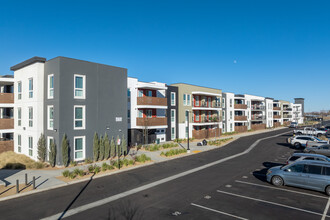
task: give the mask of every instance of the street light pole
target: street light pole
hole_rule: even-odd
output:
[[[188,135],[187,144],[187,153],[190,153],[189,142],[189,124],[190,114],[189,116],[190,112],[191,111],[187,111],[188,113],[188,120],[187,124],[188,128],[188,133],[187,137]]]

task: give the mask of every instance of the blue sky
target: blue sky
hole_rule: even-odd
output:
[[[64,56],[128,68],[129,76],[136,77],[143,81],[157,81],[171,83],[182,82],[221,89],[225,92],[253,94],[291,101],[296,97],[305,97],[305,111],[330,109],[330,93],[329,89],[330,69],[330,1],[286,1],[276,0],[248,1],[244,0],[226,1],[181,1],[177,0],[155,1],[85,1],[81,0],[61,1],[6,1],[0,0],[0,75],[12,74],[9,67],[34,56],[41,56],[49,59],[59,56]]]

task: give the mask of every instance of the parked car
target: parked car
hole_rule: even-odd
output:
[[[325,144],[329,144],[329,140],[327,141],[324,140],[324,142],[322,142],[316,141],[318,142],[312,141],[307,141],[306,143],[306,147],[305,145],[306,149],[308,147],[316,147],[321,146]]]
[[[293,132],[294,134],[299,135],[307,135],[318,136],[318,137],[326,134],[326,132],[324,131],[322,131],[312,127],[306,127],[302,129],[295,129]]]
[[[305,161],[300,161],[284,166],[278,166],[271,168],[267,171],[267,181],[271,183],[276,186],[288,185],[293,186],[324,192],[330,196],[330,162],[317,161],[303,160]]]
[[[328,132],[330,130],[324,127],[319,127],[321,128],[317,128],[317,130]]]
[[[330,158],[329,158],[325,156],[320,154],[304,153],[293,153],[288,159],[286,163],[286,164],[290,164],[299,161],[308,160],[312,160],[323,161],[330,162]]]
[[[315,147],[308,147],[304,149],[304,152],[308,153],[319,154],[327,156],[330,156],[330,145],[328,144],[324,144],[326,145],[323,145]]]
[[[301,148],[302,147],[306,147],[306,145],[307,141],[322,142],[320,143],[327,144],[327,141],[324,141],[317,138],[317,137],[305,135],[300,135],[298,136],[294,136],[288,139],[288,142],[297,149]]]
[[[291,122],[290,126],[288,127],[291,128],[297,128],[298,127],[298,123],[296,122]]]

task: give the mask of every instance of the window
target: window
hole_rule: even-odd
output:
[[[226,117],[225,116],[225,111],[223,109],[222,114],[223,119],[224,121]]]
[[[233,111],[230,111],[230,119],[232,119],[233,113]]]
[[[80,136],[82,137],[74,137],[74,160],[81,160],[85,159],[85,136]]]
[[[143,90],[138,90],[138,97],[143,97]]]
[[[130,97],[131,95],[130,89],[127,89],[127,96]]]
[[[150,97],[152,97],[152,91],[150,90],[147,91],[147,96]]]
[[[191,104],[191,95],[189,94],[187,94],[187,105],[190,106]]]
[[[188,138],[189,130],[188,126],[187,128],[186,126],[185,133],[185,137]]]
[[[183,105],[186,106],[187,105],[186,94],[183,94]]]
[[[47,124],[48,130],[53,130],[54,126],[53,123],[54,107],[52,106],[47,106],[48,110],[47,112],[48,114],[47,119],[48,117],[48,121]]]
[[[21,153],[21,135],[18,135],[17,138],[18,152]]]
[[[230,130],[232,133],[233,130],[233,126],[231,122],[230,124]]]
[[[196,111],[195,116],[195,121],[200,121],[200,116],[199,111]]]
[[[127,116],[129,120],[130,118],[130,110],[128,110],[128,115]]]
[[[28,140],[29,140],[28,144],[29,148],[29,156],[33,156],[33,137],[29,137]]]
[[[75,85],[74,90],[74,98],[81,99],[85,99],[85,76],[83,75],[76,75],[75,73],[74,77],[74,81]]]
[[[175,106],[176,102],[175,104],[175,92],[171,92],[171,106]]]
[[[85,129],[85,106],[74,106],[74,129]]]
[[[18,110],[17,114],[18,112],[18,120],[17,123],[18,121],[18,126],[21,126],[21,107],[18,107],[17,112]]]
[[[232,107],[232,99],[230,99],[230,107]]]
[[[174,140],[176,135],[175,134],[175,127],[172,127],[171,130],[171,140]]]
[[[29,98],[33,98],[33,78],[29,78]]]
[[[171,110],[171,122],[173,122],[174,124],[175,120],[175,110]]]
[[[195,106],[200,106],[199,97],[200,96],[195,96]]]
[[[22,84],[20,80],[17,85],[19,86],[17,86],[18,92],[18,99],[19,101],[22,97]]]
[[[313,165],[305,165],[304,167],[304,171],[302,172],[312,174],[319,174],[320,176],[322,169],[322,167],[321,166]]]
[[[143,118],[143,114],[142,110],[138,110],[138,116],[139,118]]]
[[[54,138],[49,136],[47,138],[47,151],[46,156],[47,160],[49,160],[49,156],[50,148],[53,142],[54,142]]]
[[[222,98],[222,108],[225,108],[225,98]]]
[[[185,121],[187,122],[189,118],[189,111],[186,111],[185,114]]]
[[[54,95],[54,75],[52,74],[50,75],[48,75],[48,99],[53,99]]]
[[[29,107],[29,127],[33,127],[33,107]]]
[[[146,117],[148,118],[152,118],[152,110],[151,109],[147,109],[146,112]]]
[[[291,172],[302,172],[303,171],[304,165],[302,164],[298,164],[294,165],[291,165],[293,166],[289,167],[288,171]]]
[[[323,175],[326,175],[330,176],[330,167],[322,167],[324,168],[323,171]]]

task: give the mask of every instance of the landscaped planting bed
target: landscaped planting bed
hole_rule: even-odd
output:
[[[172,149],[170,150],[165,152],[161,152],[161,154],[159,155],[163,156],[168,157],[177,155],[186,153],[188,151],[185,149]]]

